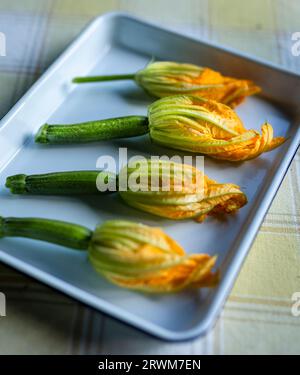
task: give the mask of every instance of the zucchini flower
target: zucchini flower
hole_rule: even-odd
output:
[[[151,159],[138,161],[134,166],[126,166],[120,172],[119,176],[115,176],[113,173],[101,171],[80,171],[62,172],[33,175],[18,174],[8,177],[6,181],[6,187],[10,189],[13,194],[71,195],[86,194],[102,194],[109,191],[110,183],[114,192],[118,190],[121,197],[127,204],[143,211],[169,219],[178,220],[192,218],[199,222],[203,221],[207,215],[216,215],[232,213],[236,211],[247,203],[246,195],[236,185],[228,183],[221,184],[210,179],[193,166],[171,162]],[[102,180],[109,189],[99,188]]]
[[[133,80],[146,91],[152,95],[159,98],[179,94],[190,94],[218,101],[233,107],[242,102],[246,96],[249,96],[260,92],[260,88],[249,80],[227,77],[209,68],[191,64],[171,62],[155,62],[148,64],[146,68],[141,70],[134,74],[106,76],[78,77],[73,79],[73,83],[79,83],[129,79]]]
[[[225,105],[212,100],[204,99],[199,97],[183,95],[184,96],[174,96],[161,99],[150,105],[148,112],[149,126],[151,139],[158,144],[173,148],[191,152],[204,154],[217,159],[221,159],[231,161],[244,161],[258,157],[261,154],[273,150],[284,142],[284,137],[273,138],[273,130],[271,125],[267,123],[262,125],[262,134],[254,130],[249,130],[245,129],[239,117],[232,109]]]
[[[137,166],[131,168],[126,166],[120,173],[120,177],[125,172],[129,181],[137,176],[138,184],[137,188],[134,184],[128,184],[128,188],[124,191],[120,191],[120,195],[127,204],[139,209],[168,219],[179,220],[192,218],[200,223],[209,215],[216,215],[233,213],[242,207],[247,203],[247,198],[237,185],[231,184],[222,184],[210,179],[197,169],[190,165],[158,160],[149,160],[139,162]]]
[[[210,287],[216,285],[218,274],[211,271],[217,259],[206,254],[186,254],[182,247],[160,229],[133,222],[116,220],[106,222],[92,231],[80,225],[53,220],[34,218],[0,218],[0,237],[24,237],[41,240],[79,250],[87,251],[89,261],[96,271],[109,281],[121,287],[143,291],[161,293],[176,292],[186,288],[193,288]]]
[[[178,95],[160,99],[148,107],[148,117],[140,116],[132,116],[92,121],[84,123],[65,125],[55,125],[43,124],[35,138],[36,143],[51,144],[85,143],[118,138],[126,138],[150,133],[151,141],[170,148],[207,155],[213,158],[231,161],[243,161],[255,158],[261,154],[272,150],[281,145],[286,140],[282,137],[273,138],[273,130],[271,125],[267,123],[262,125],[262,134],[255,130],[246,130],[237,114],[229,107],[224,104],[208,99],[187,95]]]

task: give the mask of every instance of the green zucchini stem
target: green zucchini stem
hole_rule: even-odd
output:
[[[45,124],[41,127],[36,135],[35,140],[36,143],[51,144],[58,144],[79,143],[94,142],[118,138],[124,138],[137,136],[145,134],[149,132],[148,123],[148,118],[143,116],[128,116],[126,117],[114,118],[67,125],[53,125]]]
[[[80,225],[68,223],[61,221],[36,218],[16,218],[12,217],[6,218],[0,217],[0,238],[5,237],[22,237],[40,240],[80,250],[87,250],[93,233],[87,228]]]
[[[52,173],[31,175],[19,174],[7,177],[6,182],[6,187],[10,189],[11,193],[16,194],[29,194],[56,195],[63,195],[96,194],[100,192],[97,187],[97,180],[102,181],[107,186],[117,186],[117,177],[114,173],[99,171],[73,171],[69,172],[58,172]],[[110,191],[108,188],[105,193]]]
[[[108,81],[121,80],[134,80],[135,78],[135,74],[121,74],[119,75],[111,75],[97,76],[93,76],[77,77],[73,78],[72,82],[75,83],[81,83],[100,82]]]

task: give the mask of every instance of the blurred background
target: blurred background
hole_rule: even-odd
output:
[[[300,326],[300,317],[293,316],[291,311],[293,294],[300,291],[299,255],[300,251],[300,166],[298,153],[273,203],[222,314],[216,325],[207,336],[185,343],[164,343],[113,320],[32,280],[0,263],[0,291],[7,295],[7,316],[0,318],[0,354],[7,354],[281,354],[299,354]],[[106,12],[117,11],[127,12],[181,32],[225,45],[261,58],[300,73],[300,58],[292,48],[300,31],[300,2],[296,0],[252,0],[248,2],[236,0],[6,0],[0,0],[0,31],[6,37],[6,56],[0,56],[0,119],[42,73],[93,18]]]

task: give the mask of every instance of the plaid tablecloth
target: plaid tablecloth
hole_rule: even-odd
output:
[[[7,317],[0,317],[0,354],[20,354],[64,354],[68,353],[81,354],[201,354],[300,353],[300,317],[293,316],[291,311],[293,294],[300,291],[300,269],[299,265],[300,243],[300,165],[298,153],[275,199],[215,328],[205,337],[186,343],[172,344],[159,341],[113,320],[30,279],[4,265],[0,265],[0,291],[5,292],[7,297]],[[4,115],[44,70],[93,17],[107,11],[124,10],[168,25],[179,30],[223,43],[282,65],[290,69],[300,71],[300,57],[291,55],[292,33],[299,31],[300,5],[297,0],[281,1],[253,0],[246,2],[235,0],[153,0],[149,1],[133,0],[21,0],[0,0],[0,31],[6,35],[6,57],[0,56],[0,116]]]

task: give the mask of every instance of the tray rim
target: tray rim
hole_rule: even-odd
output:
[[[299,127],[286,153],[280,162],[278,168],[273,177],[273,182],[263,193],[262,201],[255,214],[255,221],[250,222],[246,235],[238,238],[236,248],[240,249],[234,256],[222,281],[222,288],[218,288],[214,300],[209,307],[207,313],[195,328],[182,331],[174,331],[164,328],[117,307],[111,303],[100,299],[46,272],[0,250],[0,260],[4,263],[71,297],[99,310],[103,313],[161,339],[169,341],[184,341],[206,334],[216,321],[231,290],[253,241],[284,177],[298,149],[300,141],[300,131]],[[275,64],[228,47],[196,37],[192,37],[183,33],[177,32],[167,27],[163,27],[154,22],[150,22],[138,17],[122,12],[109,12],[99,16],[87,24],[79,34],[52,64],[18,101],[0,121],[0,134],[9,122],[9,121],[21,108],[34,92],[38,90],[41,84],[49,78],[52,73],[62,65],[67,57],[72,54],[79,44],[92,33],[99,23],[116,19],[126,19],[193,41],[248,60],[253,62],[295,77],[300,80],[300,74],[289,70]],[[252,218],[248,216],[247,223]],[[14,158],[15,153],[8,162]]]

